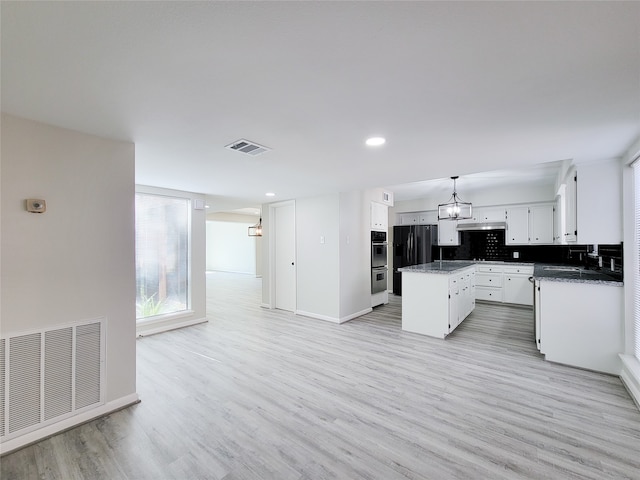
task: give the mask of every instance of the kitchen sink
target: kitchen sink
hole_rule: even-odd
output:
[[[552,266],[551,266],[543,267],[544,271],[566,272],[581,272],[582,269],[575,267]]]

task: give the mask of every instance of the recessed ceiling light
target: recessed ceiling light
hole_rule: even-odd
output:
[[[371,137],[366,140],[366,145],[371,146],[379,146],[383,145],[386,141],[386,139],[382,137]]]
[[[265,195],[269,197],[271,197],[275,196],[275,193],[271,192],[267,192]]]

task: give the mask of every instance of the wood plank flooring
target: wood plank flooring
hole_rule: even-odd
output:
[[[209,323],[143,338],[138,341],[138,390],[143,402],[1,458],[1,480],[16,479],[310,479],[640,479],[640,413],[618,378],[546,362],[535,350],[531,308],[479,304],[473,314],[445,341],[400,331],[401,302],[397,297],[367,315],[340,325],[260,308],[260,280],[242,275],[207,273]]]

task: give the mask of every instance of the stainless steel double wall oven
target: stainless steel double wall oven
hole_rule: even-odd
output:
[[[371,293],[373,294],[385,291],[387,288],[387,276],[388,272],[387,267],[387,236],[386,232],[371,231]]]

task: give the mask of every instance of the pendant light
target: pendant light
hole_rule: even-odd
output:
[[[259,223],[256,224],[248,227],[248,236],[257,236],[261,237],[262,235],[262,225],[261,210],[260,212],[260,216]]]
[[[472,218],[472,203],[462,201],[458,196],[456,190],[456,180],[460,177],[456,176],[452,176],[451,178],[454,184],[453,193],[448,202],[438,205],[438,220],[455,220],[468,219]]]

